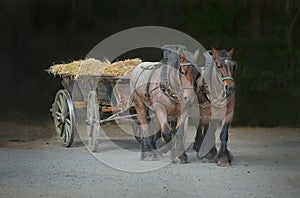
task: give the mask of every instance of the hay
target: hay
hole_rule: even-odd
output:
[[[110,61],[106,59],[105,59],[102,61],[95,59],[88,59],[81,62],[80,68],[78,72],[78,76],[87,75],[94,75],[98,76],[102,75],[103,72],[106,67],[110,65]]]
[[[125,76],[129,75],[134,68],[143,61],[140,60],[142,59],[136,58],[134,59],[127,59],[123,61],[121,61],[115,62],[111,64],[104,69],[103,75],[112,76]]]
[[[120,76],[129,75],[134,67],[143,61],[140,61],[142,60],[137,58],[133,59],[128,59],[123,61],[119,61],[111,64],[107,59],[106,59],[102,61],[92,58],[88,58],[90,59],[74,61],[70,63],[64,64],[57,64],[52,66],[47,70],[45,70],[49,73],[53,74],[55,76],[59,75],[61,77],[66,77],[66,76],[72,80],[76,80],[79,76],[99,76],[103,75],[108,76]]]
[[[93,58],[89,58],[89,59],[74,61],[70,63],[64,64],[57,64],[50,67],[47,71],[55,76],[58,75],[62,77],[67,76],[72,79],[76,79],[79,77],[77,76],[86,75],[101,75],[105,67],[107,67],[111,63],[107,60],[101,61]]]

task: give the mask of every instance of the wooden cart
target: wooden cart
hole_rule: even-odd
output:
[[[66,76],[62,76],[62,84],[64,88],[58,91],[51,109],[57,135],[63,146],[68,147],[72,145],[74,138],[74,134],[76,130],[76,125],[75,114],[77,109],[84,109],[86,113],[87,134],[88,144],[88,148],[93,152],[97,151],[99,140],[98,140],[101,129],[100,125],[117,120],[128,123],[137,121],[134,108],[129,103],[129,76],[114,77],[112,76],[81,76],[74,80],[71,79]],[[139,132],[138,126],[134,125],[133,129],[135,133]],[[125,110],[131,114],[124,114]],[[138,140],[139,135],[135,134]]]

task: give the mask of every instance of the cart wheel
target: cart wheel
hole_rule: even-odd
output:
[[[63,146],[68,147],[72,145],[74,137],[74,129],[75,121],[73,105],[69,93],[65,90],[59,90],[56,95],[55,100],[53,106],[53,112],[55,127],[57,134],[57,135]]]
[[[98,139],[100,134],[100,130],[101,130],[99,121],[100,121],[99,109],[99,105],[97,101],[97,95],[95,91],[90,91],[88,95],[87,106],[87,123],[88,143],[88,149],[93,152],[96,152],[98,148],[99,141]]]

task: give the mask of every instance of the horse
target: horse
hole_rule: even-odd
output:
[[[236,83],[235,85],[234,76],[237,65],[236,62],[232,59],[234,48],[229,51],[223,50],[217,50],[213,48],[210,56],[208,51],[203,54],[208,58],[211,57],[211,62],[205,66],[201,76],[197,81],[196,89],[199,106],[199,111],[201,116],[198,127],[193,148],[196,152],[197,157],[201,160],[211,162],[215,161],[220,166],[230,165],[233,159],[231,154],[227,147],[228,137],[228,131],[234,115],[235,97]],[[219,153],[217,150],[215,144],[215,133],[220,123],[222,120],[220,137],[221,143]]]
[[[192,56],[189,52],[180,50],[181,51],[176,50],[171,52],[168,59],[168,65],[161,62],[145,62],[138,64],[131,73],[130,80],[130,86],[131,100],[136,111],[138,120],[142,131],[141,144],[142,142],[141,156],[141,160],[147,161],[156,159],[160,154],[157,150],[154,135],[159,132],[154,132],[153,128],[149,127],[148,119],[150,112],[154,112],[156,118],[159,122],[161,135],[165,142],[169,143],[172,138],[172,134],[170,133],[171,127],[168,123],[169,117],[176,116],[176,143],[175,147],[171,152],[171,158],[173,162],[178,159],[183,163],[187,163],[187,155],[186,155],[183,143],[184,130],[183,124],[188,114],[186,106],[190,103],[193,102],[196,97],[194,90],[194,86],[197,72],[198,71],[192,62],[190,61]]]

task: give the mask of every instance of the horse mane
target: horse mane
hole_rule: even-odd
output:
[[[168,57],[167,62],[166,64],[176,69],[179,69],[180,65],[180,56],[183,55],[185,59],[193,65],[192,70],[193,77],[195,80],[199,78],[201,74],[200,73],[197,68],[198,65],[195,62],[193,54],[188,51],[184,48],[185,49],[172,50],[171,49]],[[164,71],[162,71],[162,80],[169,80],[164,77],[168,75],[164,73],[166,72]]]
[[[229,57],[228,52],[226,50],[222,49],[223,50],[217,50],[219,54],[219,58],[222,59],[231,59],[231,57]]]
[[[176,51],[171,51],[171,52],[168,57],[167,64],[168,65],[177,69],[179,68],[180,60],[180,52]]]

